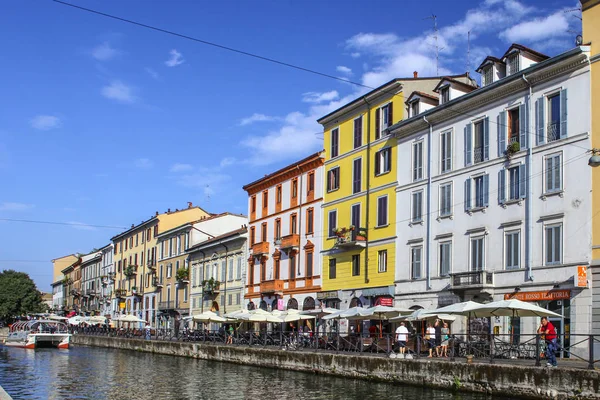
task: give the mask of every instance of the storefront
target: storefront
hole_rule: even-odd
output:
[[[339,291],[335,290],[336,291],[330,291],[318,292],[316,295],[317,300],[325,307],[331,308],[340,309],[341,302],[340,300]]]

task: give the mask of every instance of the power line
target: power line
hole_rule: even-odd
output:
[[[29,263],[48,263],[51,261],[47,260],[29,260],[11,259],[0,259],[0,262],[10,262]]]
[[[120,226],[114,226],[98,225],[81,223],[69,222],[56,222],[52,221],[30,220],[18,219],[4,218],[0,218],[0,221],[15,222],[29,223],[44,224],[58,225],[78,227],[84,228],[89,227],[97,228],[120,229],[128,229]]]

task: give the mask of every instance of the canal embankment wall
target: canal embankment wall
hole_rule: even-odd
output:
[[[600,399],[600,375],[599,371],[570,368],[546,368],[505,364],[472,363],[421,359],[417,360],[397,359],[373,356],[303,351],[288,351],[258,347],[246,347],[162,341],[75,335],[71,338],[74,345],[94,346],[187,357],[208,360],[230,362],[240,364],[338,376],[459,391],[486,393],[498,396],[506,396],[533,399]]]

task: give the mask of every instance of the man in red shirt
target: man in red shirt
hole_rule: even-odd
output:
[[[557,365],[556,357],[555,353],[557,350],[557,335],[556,330],[552,323],[548,321],[547,317],[542,317],[540,326],[538,330],[538,333],[542,334],[547,344],[546,357],[548,361],[547,366],[550,367],[556,367]]]

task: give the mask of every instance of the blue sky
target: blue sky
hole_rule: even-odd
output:
[[[1,219],[37,220],[124,227],[148,218],[156,211],[183,208],[189,200],[211,212],[246,213],[247,201],[242,186],[322,147],[321,127],[315,120],[358,96],[367,89],[273,64],[85,12],[47,0],[7,0],[0,18],[0,42],[5,55],[2,65],[0,137],[0,269],[12,268],[28,272],[42,290],[48,291],[52,276],[50,259],[74,252],[87,252],[105,245],[121,229],[89,226],[65,226],[5,221]],[[581,24],[576,13],[564,13],[579,6],[576,0],[516,0],[400,2],[391,0],[365,1],[210,1],[73,0],[74,4],[309,68],[372,86],[419,71],[419,76],[436,75],[431,14],[438,15],[440,58],[440,73],[463,73],[467,67],[467,31],[471,31],[471,68],[476,68],[486,55],[501,56],[513,41],[553,56],[572,47]]]

